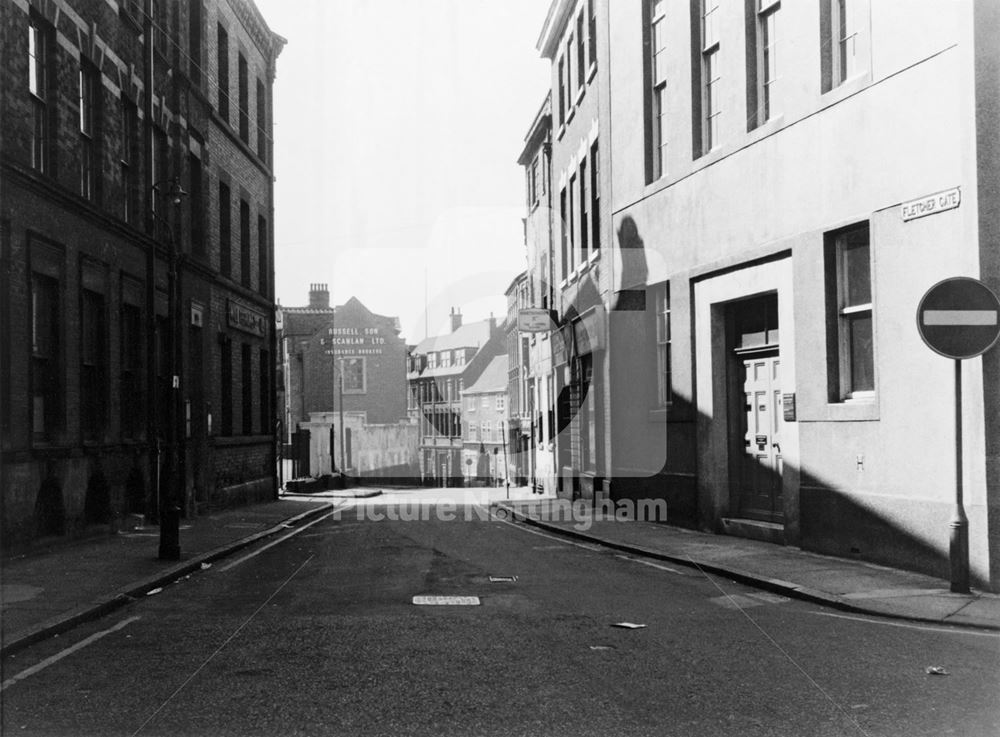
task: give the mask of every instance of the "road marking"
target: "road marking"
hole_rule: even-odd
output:
[[[649,561],[643,560],[626,555],[617,555],[618,558],[650,567],[660,570],[667,571],[678,575],[691,577],[691,573],[655,563]]]
[[[299,528],[295,529],[291,532],[273,541],[251,553],[230,563],[219,569],[220,573],[225,572],[238,565],[262,553],[272,547],[279,544],[304,531],[310,527],[329,518],[341,509],[336,507],[326,514]]]
[[[568,540],[541,532],[507,520],[498,518],[496,521],[510,526],[521,531],[547,538],[559,542],[563,544],[570,545],[594,552],[603,550],[600,546],[584,544]]]
[[[933,326],[993,326],[998,324],[998,313],[994,310],[925,310],[923,319],[924,325]]]
[[[476,596],[435,596],[420,595],[412,597],[412,602],[414,605],[435,606],[476,606],[480,605],[480,599]]]
[[[12,685],[33,675],[52,665],[66,657],[112,633],[122,629],[133,622],[139,620],[140,616],[133,616],[118,623],[112,627],[91,635],[72,646],[54,655],[47,658],[6,680],[0,686],[0,693]]]
[[[745,595],[735,594],[727,594],[709,599],[710,603],[729,609],[742,609],[773,604],[780,604],[788,602],[789,598],[773,594],[765,593],[749,593]]]
[[[825,612],[810,612],[811,614],[874,624],[926,631],[946,633],[951,634],[968,635],[1000,638],[1000,632],[982,631],[952,627],[929,626],[911,623],[894,622],[876,619]]]
[[[868,737],[869,734],[853,715],[849,712],[806,671],[798,661],[794,658],[744,609],[740,608],[740,612],[763,637],[791,663],[837,710],[847,718],[860,733]],[[700,565],[689,556],[688,559],[716,588],[723,596],[729,596],[716,580]]]
[[[311,555],[241,624],[179,687],[132,733],[132,737],[138,735],[167,705],[182,690],[253,620],[301,570],[315,557]]]

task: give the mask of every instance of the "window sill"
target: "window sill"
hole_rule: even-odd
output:
[[[785,126],[785,118],[784,113],[779,113],[760,123],[749,132],[751,138],[751,142],[757,139],[769,136]]]
[[[565,133],[566,127],[565,123],[561,123],[559,126],[557,136],[556,135],[557,140],[561,140]]]
[[[841,422],[864,421],[876,421],[880,419],[879,407],[877,396],[873,395],[864,399],[854,398],[838,402],[829,402],[811,411],[800,408],[798,422]]]
[[[596,61],[591,62],[589,71],[587,77],[587,83],[590,84],[594,79],[596,75],[597,71],[597,65]]]
[[[585,82],[579,86],[575,101],[574,102],[574,108],[578,107],[583,99],[586,91],[586,84]]]
[[[821,94],[821,99],[823,106],[836,103],[862,89],[872,82],[868,71],[862,71],[840,82]]]
[[[575,115],[576,107],[571,107],[567,114],[565,123],[567,127],[568,127],[572,120]]]
[[[661,407],[656,409],[652,409],[648,411],[648,422],[651,424],[666,424],[667,418],[667,407]]]

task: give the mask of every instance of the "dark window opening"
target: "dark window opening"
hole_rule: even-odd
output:
[[[33,435],[36,440],[51,440],[55,431],[59,429],[62,411],[61,379],[59,365],[61,358],[59,300],[59,281],[39,274],[32,274],[32,372],[31,376],[32,398],[32,415]]]
[[[81,340],[81,421],[84,439],[90,441],[100,441],[106,422],[106,345],[107,325],[105,301],[104,296],[85,288],[82,293]]]
[[[253,406],[251,346],[245,343],[241,347],[241,386],[242,434],[247,435],[253,434]]]
[[[249,113],[248,109],[249,105],[248,94],[248,68],[246,58],[241,54],[238,55],[238,86],[239,118],[239,134],[242,141],[249,144]]]
[[[229,436],[233,434],[232,378],[232,343],[228,337],[223,336],[221,347],[220,374],[221,413],[220,422],[220,433],[224,436]]]
[[[225,122],[229,123],[229,59],[228,34],[224,27],[220,24],[217,29],[217,61],[218,107],[219,115]]]
[[[219,186],[219,267],[221,274],[225,276],[230,276],[232,267],[231,263],[232,257],[231,230],[231,212],[230,189],[228,185],[220,181]]]
[[[139,307],[131,304],[123,304],[121,312],[120,339],[121,343],[121,379],[120,410],[121,433],[124,438],[133,439],[140,437],[144,412],[143,408],[144,394],[142,385],[143,367],[143,326],[142,313]]]
[[[241,282],[245,287],[250,288],[251,284],[251,246],[250,223],[250,211],[249,204],[245,201],[241,200],[240,205],[240,237],[241,259]]]

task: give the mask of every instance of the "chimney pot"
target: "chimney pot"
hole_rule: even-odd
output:
[[[330,297],[327,284],[323,283],[314,283],[310,284],[309,303],[309,308],[320,309],[329,309],[330,305]]]

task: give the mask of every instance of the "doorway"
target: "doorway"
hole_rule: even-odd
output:
[[[778,306],[776,293],[733,303],[729,322],[731,328],[730,374],[731,440],[731,507],[737,517],[775,523],[784,523],[784,506],[782,488],[783,465],[781,447],[781,433],[783,424],[781,397],[781,360],[779,346]]]

